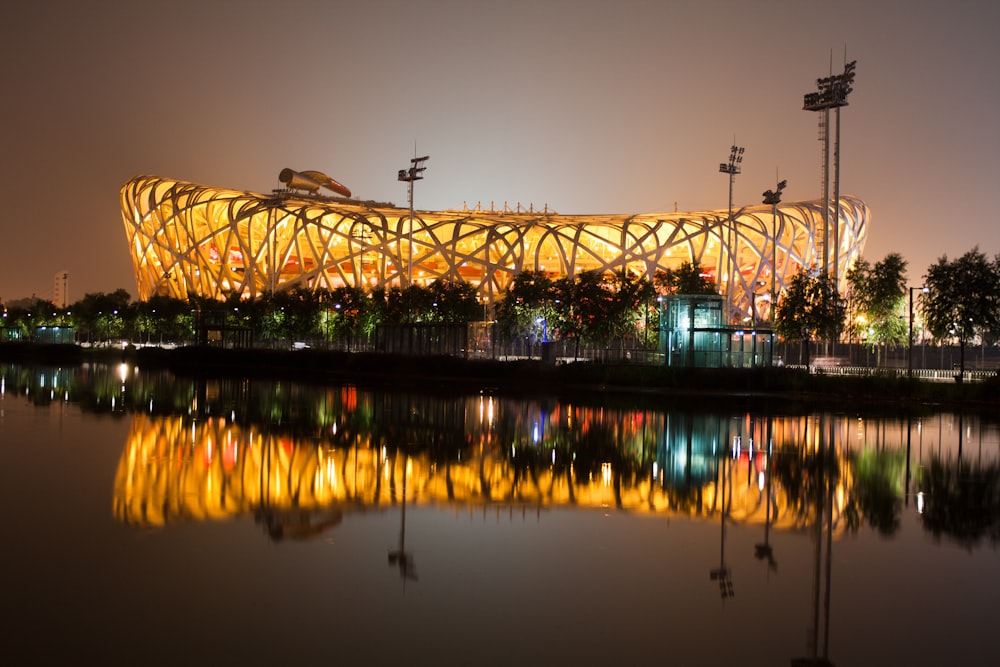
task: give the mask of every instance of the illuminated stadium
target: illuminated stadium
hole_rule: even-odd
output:
[[[208,186],[147,175],[129,180],[120,191],[123,219],[140,299],[163,295],[184,299],[195,295],[219,299],[235,295],[245,298],[298,287],[315,290],[354,287],[428,285],[436,280],[463,280],[475,286],[484,304],[500,298],[513,275],[529,269],[558,277],[590,271],[611,272],[629,271],[651,279],[658,270],[675,269],[683,262],[698,262],[742,313],[751,311],[750,299],[767,295],[773,282],[777,294],[801,267],[824,266],[824,237],[837,238],[836,274],[843,290],[846,270],[862,254],[870,212],[862,200],[843,195],[837,207],[831,202],[831,219],[839,211],[836,234],[826,234],[822,200],[733,208],[731,226],[728,210],[624,215],[568,215],[524,209],[415,211],[412,220],[408,208],[349,198],[351,191],[320,173],[285,170],[278,177],[290,187],[265,194]],[[344,197],[325,197],[315,194],[321,185]],[[739,266],[731,285],[728,266]]]

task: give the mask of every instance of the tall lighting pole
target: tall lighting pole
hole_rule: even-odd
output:
[[[736,260],[733,245],[733,230],[734,226],[733,213],[733,187],[735,174],[740,173],[743,156],[744,148],[735,144],[731,146],[731,151],[728,163],[720,163],[719,172],[729,174],[729,196],[726,246],[729,258],[729,265],[727,285],[727,307],[731,310],[733,299],[733,288],[734,272],[736,268]]]
[[[398,170],[398,181],[408,182],[409,208],[408,243],[407,282],[407,287],[412,286],[413,282],[412,267],[413,269],[413,234],[414,206],[413,202],[414,196],[414,182],[423,178],[422,174],[426,167],[422,166],[424,162],[429,159],[429,156],[418,157],[411,159],[411,165],[409,169]]]
[[[776,252],[778,232],[777,206],[781,200],[781,194],[787,183],[786,179],[778,182],[775,190],[768,190],[763,193],[763,203],[772,205],[772,220],[773,224],[772,245],[771,270],[771,290],[770,288],[771,304],[769,318],[772,323],[774,322],[774,310],[777,302],[776,287]]]
[[[821,139],[824,143],[823,185],[824,211],[823,249],[822,265],[824,272],[832,276],[836,284],[838,284],[840,201],[840,185],[839,181],[840,163],[840,108],[847,105],[847,96],[852,90],[855,74],[856,60],[846,64],[842,74],[817,79],[818,92],[807,93],[804,97],[803,110],[823,112]],[[836,110],[836,133],[834,149],[835,192],[836,204],[836,219],[833,231],[833,250],[830,249],[829,192],[829,112],[832,108]],[[829,260],[832,256],[833,268],[831,273]]]
[[[908,377],[912,377],[913,365],[912,361],[913,345],[914,306],[914,291],[919,290],[926,295],[930,290],[925,286],[919,287],[909,287],[909,323],[908,346],[907,363],[908,361]]]

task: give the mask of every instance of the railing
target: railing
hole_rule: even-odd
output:
[[[879,368],[862,366],[840,365],[824,363],[812,363],[808,366],[800,365],[787,365],[788,368],[808,369],[809,373],[827,375],[877,377],[906,377],[910,372],[904,368]],[[957,370],[945,369],[912,369],[911,377],[925,381],[942,382],[954,382],[958,380],[960,374]],[[981,382],[997,376],[998,370],[970,370],[966,369],[961,375],[961,382]]]

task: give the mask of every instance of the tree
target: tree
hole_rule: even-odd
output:
[[[775,331],[786,341],[805,343],[807,366],[809,362],[809,350],[808,343],[813,340],[826,340],[835,339],[841,331],[846,313],[846,306],[833,281],[826,273],[815,273],[803,268],[792,279],[777,305],[775,323]]]
[[[190,321],[190,307],[187,301],[164,295],[155,295],[146,301],[135,302],[131,306],[135,319],[133,327],[136,333],[141,336],[145,335],[147,343],[151,341],[152,336],[157,336],[162,344],[165,336],[168,340],[175,341],[186,336],[190,335],[190,326],[183,326],[185,316]]]
[[[282,313],[280,320],[280,337],[285,339],[302,340],[313,338],[321,334],[320,321],[321,304],[319,295],[304,287],[297,287],[291,290],[275,292],[271,297],[272,308]]]
[[[388,288],[380,286],[372,289],[370,296],[373,303],[373,310],[376,314],[376,319],[380,324],[391,325],[401,324],[404,320],[404,315],[402,307],[402,291],[400,287],[394,286]]]
[[[443,279],[437,279],[427,289],[432,299],[432,313],[431,320],[448,323],[464,323],[483,320],[483,308],[477,298],[477,289],[470,283],[463,280],[455,281]]]
[[[371,300],[367,298],[360,287],[342,286],[329,291],[321,290],[318,294],[321,306],[321,323],[324,339],[346,341],[348,351],[352,342],[362,336],[369,337],[375,327],[370,323]]]
[[[4,310],[4,326],[10,330],[9,335],[11,339],[20,340],[33,340],[38,326],[46,323],[46,319],[51,315],[55,306],[51,302],[40,299],[35,299],[29,304],[16,305]]]
[[[496,306],[496,327],[501,338],[507,341],[512,341],[522,336],[537,337],[536,333],[543,333],[547,336],[547,332],[535,325],[540,318],[546,325],[545,330],[550,324],[554,329],[559,328],[565,335],[568,323],[562,315],[556,313],[556,301],[567,305],[569,296],[555,286],[551,278],[540,272],[524,271],[514,276],[503,297]],[[561,308],[559,313],[565,312]]]
[[[95,335],[98,340],[117,337],[121,335],[125,327],[124,317],[131,301],[130,293],[123,289],[119,289],[109,294],[101,292],[95,293],[88,293],[79,301],[72,305],[73,318],[78,324],[81,331],[86,333],[88,340],[93,341]]]
[[[965,349],[967,342],[978,336],[984,338],[1000,334],[1000,255],[990,261],[977,247],[955,260],[949,261],[945,255],[929,268],[924,278],[927,291],[921,298],[921,310],[927,328],[936,339],[957,338],[960,348],[960,373],[956,379],[961,381],[965,368]]]
[[[663,295],[674,294],[716,294],[716,285],[713,279],[705,273],[699,262],[690,262],[684,261],[677,270],[668,269],[664,271],[657,271],[654,276],[653,281],[657,294]]]
[[[607,277],[598,271],[587,271],[577,275],[575,279],[569,278],[560,282],[560,303],[568,305],[568,327],[577,334],[580,340],[597,344],[606,344],[614,334],[615,325],[609,318],[610,308],[608,302],[611,298]]]
[[[905,274],[907,262],[897,253],[891,253],[873,266],[863,259],[859,260],[847,273],[852,311],[855,316],[849,325],[856,334],[866,337],[869,344],[877,350],[876,365],[878,367],[882,348],[903,342],[907,335],[908,323],[901,314],[905,306],[906,288]]]
[[[625,338],[638,333],[640,320],[644,325],[648,320],[648,309],[655,293],[653,285],[647,278],[641,277],[630,271],[621,271],[614,276],[610,283],[611,290],[610,311],[607,316],[612,328],[611,335],[624,343]]]

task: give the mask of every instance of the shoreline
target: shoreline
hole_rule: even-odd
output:
[[[47,345],[28,343],[0,343],[0,361],[66,365],[127,362],[191,377],[239,377],[319,383],[349,383],[386,389],[418,389],[422,391],[486,391],[525,396],[615,396],[623,399],[694,402],[725,399],[761,403],[802,404],[838,408],[891,408],[895,411],[938,407],[989,412],[1000,406],[1000,378],[994,377],[983,382],[949,383],[920,381],[891,371],[864,376],[835,376],[782,367],[747,369],[670,368],[652,365],[581,362],[555,365],[536,360],[472,360],[441,356],[417,356],[318,350],[227,349],[214,347],[144,348],[86,348],[76,345]]]

